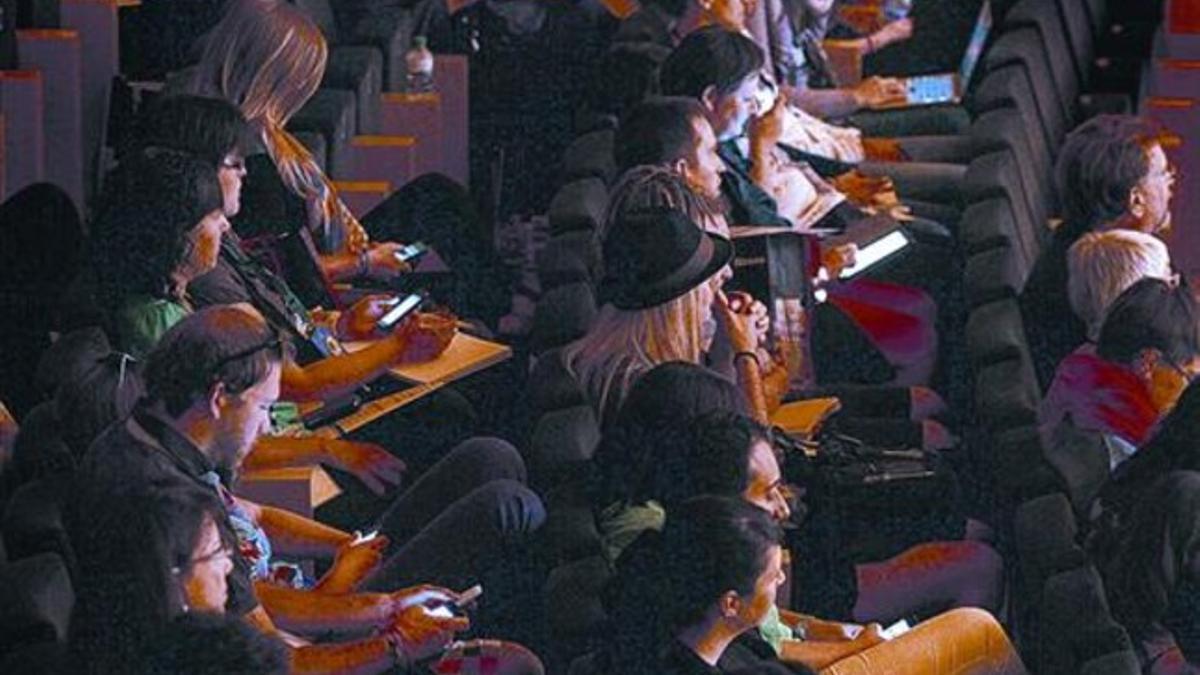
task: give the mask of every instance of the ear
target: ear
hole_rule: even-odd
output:
[[[210,388],[206,402],[209,408],[209,412],[213,419],[220,419],[222,410],[227,404],[228,395],[225,386],[223,382],[218,381]]]
[[[716,111],[716,104],[719,97],[715,85],[708,85],[701,93],[700,101],[705,108],[711,113]]]
[[[1130,215],[1139,221],[1145,216],[1146,202],[1146,197],[1143,189],[1139,183],[1130,189],[1127,208]]]
[[[742,600],[738,593],[732,590],[724,593],[718,600],[718,610],[722,618],[727,619],[733,619],[739,615],[742,605]]]
[[[670,164],[670,167],[673,172],[680,176],[685,176],[687,169],[687,160],[681,157]]]
[[[1135,372],[1138,376],[1144,379],[1149,379],[1155,368],[1161,360],[1161,353],[1156,349],[1142,349],[1136,356],[1132,365]]]

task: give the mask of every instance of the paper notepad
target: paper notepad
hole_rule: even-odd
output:
[[[833,397],[808,399],[784,403],[771,417],[771,424],[782,429],[791,435],[810,438],[816,434],[822,423],[841,408],[840,401]]]
[[[463,378],[512,357],[512,349],[505,345],[485,340],[460,332],[455,335],[446,351],[435,359],[423,363],[407,364],[390,369],[392,375],[402,380],[416,384],[443,383]],[[372,343],[364,342],[345,343],[346,349],[351,352],[359,351]]]

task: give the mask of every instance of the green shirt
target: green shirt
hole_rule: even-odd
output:
[[[117,313],[115,317],[117,333],[121,348],[138,359],[143,359],[153,348],[165,332],[185,317],[189,315],[191,311],[175,301],[145,296],[137,296],[126,302]]]

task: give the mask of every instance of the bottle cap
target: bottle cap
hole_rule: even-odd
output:
[[[418,35],[413,38],[413,47],[419,49],[423,49],[427,47],[427,40],[426,36],[422,35]]]

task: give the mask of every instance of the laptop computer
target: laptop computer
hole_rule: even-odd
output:
[[[993,26],[993,16],[989,0],[984,0],[967,46],[958,72],[933,74],[899,79],[905,86],[907,96],[905,102],[899,103],[897,107],[928,105],[960,102],[975,70],[981,59],[984,48]]]

